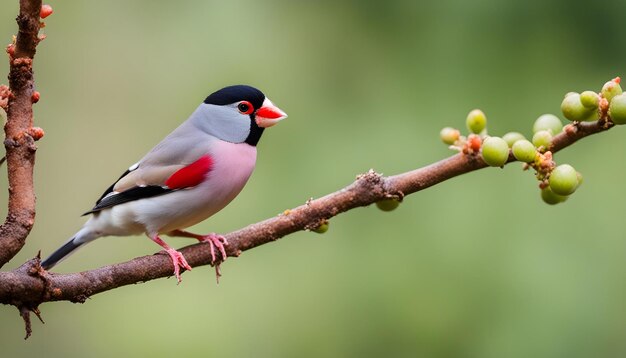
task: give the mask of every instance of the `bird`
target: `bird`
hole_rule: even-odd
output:
[[[209,95],[185,121],[153,148],[141,159],[126,170],[100,197],[92,209],[82,215],[91,215],[81,229],[41,263],[42,268],[49,270],[77,249],[98,238],[109,236],[126,236],[143,234],[162,247],[172,260],[176,280],[181,283],[181,270],[191,270],[191,266],[180,252],[171,247],[162,239],[161,235],[186,237],[209,243],[211,256],[218,280],[220,275],[219,264],[227,257],[225,247],[228,243],[224,236],[214,233],[203,235],[189,232],[185,229],[210,217],[222,209],[236,197],[246,184],[256,165],[257,145],[265,129],[271,127],[288,116],[259,90],[249,85],[233,85],[221,89]],[[218,250],[221,256],[220,262],[215,256]]]

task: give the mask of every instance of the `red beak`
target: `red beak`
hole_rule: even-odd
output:
[[[279,108],[274,105],[269,99],[266,99],[263,104],[263,106],[256,111],[256,122],[259,127],[267,128],[273,126],[281,120],[287,118],[287,114]]]

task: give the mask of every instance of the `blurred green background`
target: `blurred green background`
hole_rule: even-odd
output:
[[[626,3],[605,1],[380,1],[113,1],[55,1],[36,59],[36,83],[43,99],[35,106],[37,124],[46,130],[37,154],[36,185],[38,200],[37,223],[22,252],[3,269],[12,269],[42,250],[45,256],[72,235],[83,223],[82,214],[117,176],[186,118],[207,94],[228,84],[245,83],[257,86],[290,115],[288,120],[266,132],[260,144],[257,169],[243,193],[222,212],[194,228],[197,232],[229,232],[348,185],[357,174],[372,168],[389,175],[413,169],[452,154],[437,138],[442,126],[464,127],[465,115],[476,106],[487,113],[490,133],[500,135],[513,129],[529,136],[533,120],[543,113],[557,113],[564,92],[600,88],[605,81],[626,73],[623,23]],[[626,355],[626,240],[624,221],[626,186],[618,185],[626,174],[624,128],[616,128],[608,133],[594,136],[557,155],[557,162],[569,162],[585,175],[585,185],[565,204],[550,208],[541,202],[534,177],[515,165],[468,174],[409,197],[395,213],[382,213],[374,207],[358,209],[333,219],[328,234],[298,233],[225,262],[221,283],[216,286],[212,269],[206,266],[184,274],[181,286],[168,278],[96,295],[85,304],[55,303],[41,306],[46,325],[34,322],[34,336],[24,343],[23,325],[14,307],[0,307],[1,357],[217,356],[222,357],[614,357]],[[86,270],[159,251],[157,246],[144,237],[102,239],[90,244],[55,269],[59,272]],[[4,0],[0,5],[0,38],[7,43],[16,30],[17,0]],[[172,237],[167,241],[179,248],[192,242]],[[8,64],[0,65],[0,78],[6,78]]]

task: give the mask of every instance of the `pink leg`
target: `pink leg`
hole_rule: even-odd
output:
[[[181,265],[185,270],[191,271],[192,269],[190,265],[187,262],[183,255],[179,252],[172,248],[157,235],[153,236],[155,237],[150,237],[151,239],[165,249],[165,250],[170,257],[172,261],[174,268],[174,274],[176,277],[179,284],[181,282],[180,269]]]
[[[221,276],[220,267],[220,263],[226,260],[227,256],[225,248],[225,245],[229,245],[227,241],[223,236],[213,233],[206,235],[201,235],[192,233],[182,230],[175,230],[167,234],[170,236],[176,236],[183,237],[194,238],[201,242],[208,242],[210,246],[210,251],[212,259],[211,263],[215,266],[216,272],[216,276],[219,284],[219,277]],[[218,249],[221,255],[220,261],[217,259],[215,250]]]

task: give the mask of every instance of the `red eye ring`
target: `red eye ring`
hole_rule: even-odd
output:
[[[249,115],[250,114],[254,112],[254,109],[251,103],[247,101],[241,101],[237,106],[237,107],[240,112],[240,113]]]

